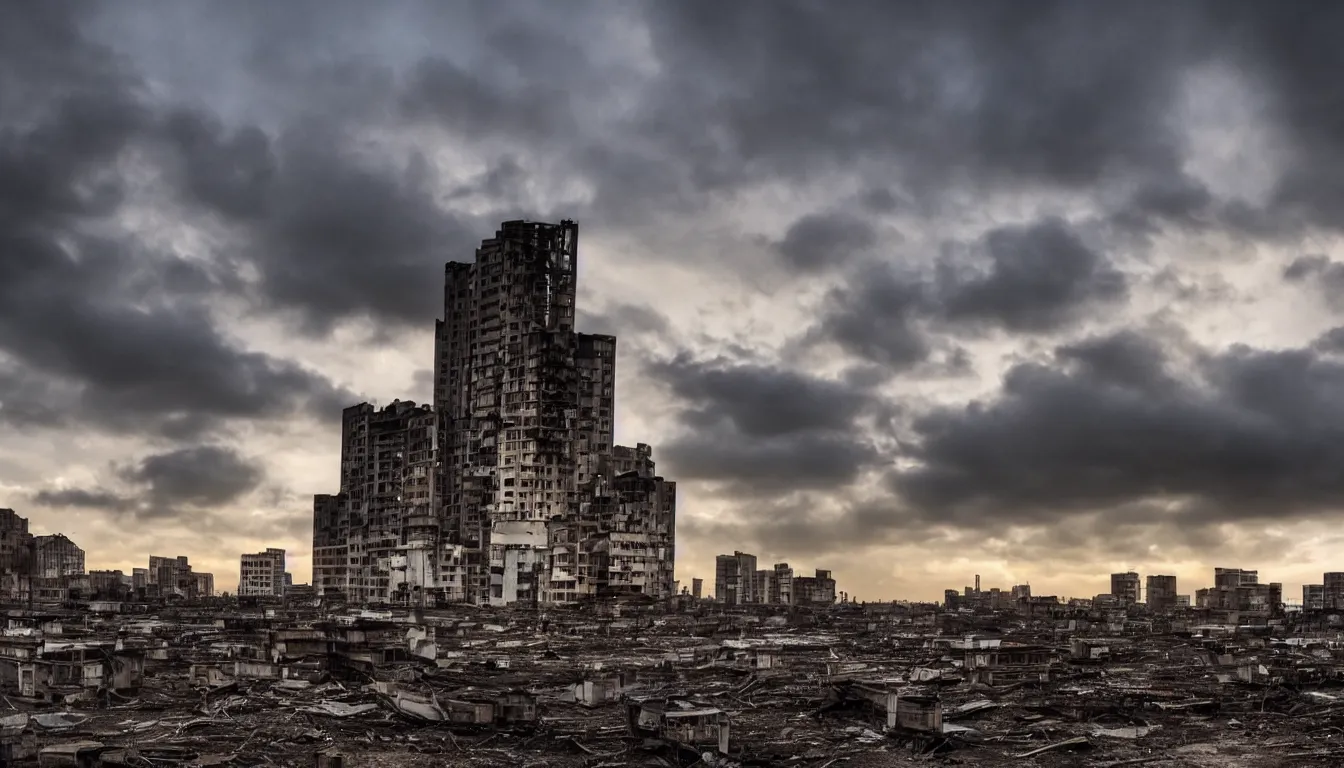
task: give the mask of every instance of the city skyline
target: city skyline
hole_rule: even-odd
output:
[[[1122,4],[1080,12],[1048,1],[1031,14],[944,4],[719,4],[687,3],[398,5],[391,11],[360,4],[16,4],[0,16],[0,504],[80,543],[100,568],[131,568],[148,553],[187,553],[231,591],[241,554],[283,547],[298,578],[310,573],[312,493],[332,490],[343,409],[360,402],[435,401],[433,324],[442,308],[442,264],[463,260],[504,220],[580,221],[585,239],[575,325],[619,338],[614,443],[652,445],[659,473],[678,481],[678,580],[710,579],[725,547],[808,573],[826,568],[859,599],[936,598],[968,573],[1061,594],[1103,594],[1111,573],[1169,574],[1196,585],[1219,563],[1259,568],[1292,595],[1336,569],[1344,485],[1335,454],[1344,425],[1344,261],[1339,256],[1340,114],[1318,99],[1341,55],[1319,36],[1333,26],[1263,3]]]

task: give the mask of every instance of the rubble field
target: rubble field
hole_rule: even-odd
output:
[[[508,766],[512,768],[650,766],[794,766],[812,768],[923,765],[1256,767],[1344,765],[1344,670],[1339,629],[1281,619],[1257,625],[1197,625],[1192,621],[1078,613],[1036,618],[959,613],[903,604],[725,608],[704,603],[609,603],[570,608],[351,609],[307,606],[239,607],[227,604],[157,608],[127,604],[100,614],[70,609],[11,608],[0,644],[0,765],[165,767],[170,766]]]

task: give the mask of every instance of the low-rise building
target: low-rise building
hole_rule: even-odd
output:
[[[836,599],[836,582],[830,570],[816,569],[814,577],[793,577],[796,604],[833,604]]]

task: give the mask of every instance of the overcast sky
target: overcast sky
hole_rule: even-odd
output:
[[[1212,566],[1257,567],[1289,597],[1344,561],[1344,260],[1334,260],[1344,228],[1344,5],[1322,2],[994,2],[699,0],[643,2],[161,2],[0,4],[0,503],[28,516],[37,532],[65,532],[88,551],[90,568],[143,566],[148,555],[187,555],[224,590],[236,586],[239,552],[286,547],[298,581],[308,579],[312,494],[337,491],[340,409],[361,400],[429,399],[433,320],[441,308],[442,263],[462,259],[504,219],[579,220],[581,329],[620,334],[617,440],[652,443],[661,473],[679,481],[678,578],[713,577],[713,555],[736,548],[803,569],[833,568],[842,589],[861,599],[934,598],[982,573],[986,586],[1031,582],[1036,594],[1087,595],[1107,591],[1112,570],[1178,574],[1182,594],[1210,584]]]

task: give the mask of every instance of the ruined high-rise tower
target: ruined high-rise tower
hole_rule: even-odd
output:
[[[345,409],[340,493],[314,498],[314,584],[321,595],[342,593],[357,603],[426,603],[462,601],[500,605],[565,602],[619,595],[671,596],[674,580],[676,484],[656,475],[649,445],[613,446],[616,337],[576,333],[577,226],[569,220],[556,224],[510,221],[476,250],[474,262],[445,265],[444,318],[436,323],[434,406],[399,400],[380,410],[367,403]]]
[[[611,527],[598,521],[594,499],[610,499],[608,487],[619,473],[612,461],[616,339],[611,336],[579,334],[575,328],[578,244],[577,224],[510,221],[477,249],[474,263],[448,262],[445,271],[444,318],[436,324],[435,409],[439,416],[441,526],[446,540],[458,546],[463,599],[498,604],[569,601],[609,585],[613,558],[618,558],[617,573],[625,566],[625,552],[612,552]],[[668,523],[662,546],[616,544],[668,562],[648,584],[642,581],[628,590],[663,594],[671,590],[672,526]],[[675,486],[658,478],[659,487],[649,506],[665,505]],[[651,460],[641,474],[653,482]]]

